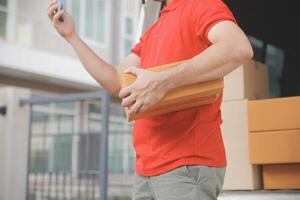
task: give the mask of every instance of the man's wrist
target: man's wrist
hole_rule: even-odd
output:
[[[75,42],[76,44],[76,42],[79,38],[78,34],[75,32],[73,32],[73,33],[66,37],[64,38],[73,46]]]
[[[169,91],[175,88],[176,88],[176,84],[174,82],[175,77],[174,76],[174,72],[169,70],[164,71],[160,72],[159,73],[159,81],[161,86],[163,86],[163,88],[167,91]]]
[[[165,86],[168,91],[176,88],[182,86],[182,81],[183,71],[186,69],[184,68],[190,67],[188,66],[192,64],[188,61],[177,66],[161,72],[160,73],[161,84]]]

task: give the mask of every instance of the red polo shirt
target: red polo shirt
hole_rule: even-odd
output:
[[[146,176],[154,176],[168,171],[183,165],[200,165],[217,166],[222,167],[226,166],[226,157],[220,127],[222,121],[220,107],[222,99],[222,94],[216,102],[211,105],[189,109],[148,118],[137,120],[134,122],[133,133],[133,144],[136,152],[135,169],[138,174]],[[208,33],[211,27],[223,20],[230,20],[235,22],[234,17],[225,4],[220,0],[173,0],[161,11],[161,15],[157,22],[148,29],[141,38],[140,42],[131,51],[141,57],[141,67],[145,69],[164,64],[190,59],[203,51],[211,45],[208,39]]]

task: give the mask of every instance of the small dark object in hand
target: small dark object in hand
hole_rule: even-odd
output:
[[[58,7],[55,11],[56,13],[62,10],[63,8],[63,0],[57,0],[57,3]],[[64,21],[64,20],[63,16],[62,16],[58,19],[62,22]]]
[[[5,116],[7,112],[7,107],[5,106],[1,106],[0,109],[0,115],[1,115]]]

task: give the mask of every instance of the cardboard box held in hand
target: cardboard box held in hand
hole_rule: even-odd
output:
[[[128,121],[132,121],[138,119],[159,115],[190,108],[195,107],[206,105],[213,103],[217,98],[222,90],[224,86],[223,79],[216,80],[198,83],[180,87],[172,90],[166,93],[166,94],[159,102],[152,106],[144,112],[136,113],[129,115],[129,111],[132,106],[126,107],[125,111]],[[130,85],[136,80],[136,76],[132,74],[128,73],[123,73],[121,79],[121,84],[122,88],[128,87]],[[147,69],[148,70],[156,72],[160,72],[179,65],[185,61],[180,61],[182,62],[178,62],[160,66]]]

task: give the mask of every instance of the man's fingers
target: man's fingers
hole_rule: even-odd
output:
[[[120,104],[124,107],[126,107],[132,104],[132,102],[133,104],[136,99],[133,95],[131,95],[127,97],[122,100],[122,104]]]
[[[144,112],[147,108],[147,107],[144,103],[140,108],[138,112]]]
[[[49,6],[49,8],[52,4],[53,5],[57,3],[57,0],[52,0]]]
[[[125,87],[127,88],[123,88],[119,93],[119,97],[121,98],[124,98],[128,96],[131,92],[132,88],[130,87]]]
[[[143,104],[141,108],[140,107],[139,112],[143,112],[147,110],[149,110],[147,109],[151,107],[152,106],[148,103],[150,103],[146,98],[143,102]]]
[[[49,9],[52,5],[57,4],[57,1],[55,0],[51,0],[50,5],[49,3],[48,9],[49,11]]]
[[[52,20],[54,25],[57,24],[61,23],[62,22],[58,19],[62,16],[63,16],[64,10],[62,10],[60,11],[54,15],[53,20]]]
[[[132,114],[139,112],[139,110],[142,106],[144,104],[140,101],[137,101],[132,107],[129,112],[129,115]]]
[[[55,14],[56,14],[55,11],[57,8],[57,4],[56,3],[53,5],[49,6],[48,13],[49,18],[50,18],[52,21]]]

